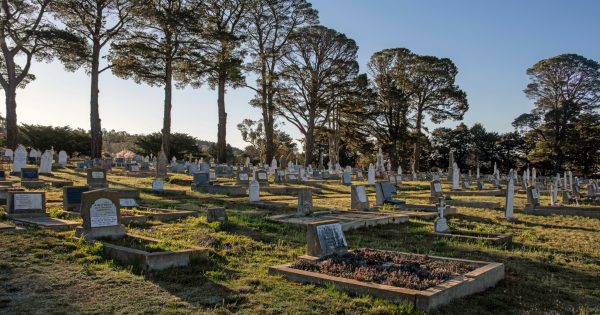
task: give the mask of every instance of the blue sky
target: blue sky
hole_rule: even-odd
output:
[[[451,58],[459,69],[457,83],[467,92],[470,108],[463,121],[469,125],[479,121],[488,129],[502,132],[512,130],[511,123],[516,116],[531,109],[532,103],[522,92],[528,82],[525,70],[537,61],[563,53],[576,53],[600,62],[600,1],[588,0],[505,0],[501,1],[483,0],[413,0],[313,0],[313,6],[319,11],[322,24],[345,34],[359,44],[359,62],[363,73],[370,56],[375,52],[386,48],[405,47],[416,53]],[[74,73],[65,72],[59,63],[34,64],[32,71],[38,79],[17,94],[17,113],[19,122],[89,128],[89,78],[82,70]],[[123,130],[133,133],[145,133],[159,131],[162,125],[163,88],[136,84],[132,81],[124,81],[105,72],[100,79],[100,108],[103,128]],[[207,88],[197,89],[188,88],[174,91],[172,128],[174,132],[184,132],[205,140],[216,141],[217,129],[216,92]],[[238,148],[244,145],[236,125],[245,118],[260,119],[260,111],[247,105],[253,94],[249,89],[229,90],[226,99],[228,118],[227,141]],[[283,128],[295,138],[301,137],[294,127],[288,124]],[[3,106],[0,113],[6,114]]]

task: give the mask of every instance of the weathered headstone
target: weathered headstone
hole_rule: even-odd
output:
[[[157,165],[156,170],[156,177],[159,178],[166,178],[167,176],[167,167],[168,161],[165,152],[161,150],[158,155]]]
[[[298,197],[297,214],[303,216],[307,216],[311,214],[312,214],[313,210],[312,195],[312,190],[307,188],[303,188],[298,190]]]
[[[440,181],[436,180],[434,180],[430,182],[430,184],[431,196],[435,198],[443,197],[442,185],[441,185]]]
[[[460,169],[459,169],[457,164],[455,162],[452,168],[452,190],[454,190],[455,191],[460,189],[459,183],[460,175]]]
[[[370,164],[368,170],[368,185],[375,185],[375,169],[373,165],[374,164]]]
[[[540,196],[538,190],[534,185],[528,187],[527,192],[527,202],[528,206],[534,208],[540,206]]]
[[[327,221],[321,221],[308,224],[307,229],[307,254],[310,256],[322,258],[335,254],[342,255],[347,252],[348,246],[341,224],[334,220],[329,220]]]
[[[68,156],[66,152],[67,151],[61,150],[58,155],[58,163],[62,166],[66,166],[68,163]]]
[[[509,176],[506,192],[505,209],[505,218],[509,220],[513,220],[514,208],[514,193],[515,187],[514,182],[512,176]]]
[[[53,155],[51,151],[47,150],[42,154],[40,162],[39,173],[44,174],[51,174],[52,172]]]
[[[369,210],[370,208],[368,200],[368,196],[366,192],[365,186],[361,185],[352,185],[351,188],[351,209],[354,210],[362,211]]]
[[[106,176],[106,170],[102,168],[89,168],[91,169],[87,169],[87,185],[92,188],[107,188],[108,186],[108,182]]]
[[[154,179],[152,183],[152,190],[155,191],[160,191],[164,190],[164,183],[163,179],[157,178],[158,179]]]
[[[7,212],[6,214],[8,218],[33,217],[46,216],[45,196],[45,192],[29,192],[9,191],[7,194],[7,204],[6,208]]]
[[[260,185],[258,181],[254,180],[249,184],[249,202],[256,202],[260,201]]]
[[[345,185],[351,185],[352,183],[351,176],[351,172],[345,171],[344,170],[342,177],[342,184]]]
[[[18,146],[14,152],[14,156],[12,168],[12,172],[19,173],[21,170],[21,168],[26,167],[27,161],[27,152],[26,148],[22,145],[18,145]]]
[[[81,216],[83,220],[82,227],[77,228],[76,235],[79,237],[83,237],[87,239],[108,238],[117,239],[126,235],[125,227],[121,223],[119,194],[117,191],[103,190],[95,190],[82,193],[81,212]]]
[[[228,221],[228,217],[224,208],[209,208],[207,211],[207,221],[208,223],[217,222],[224,222]]]
[[[210,182],[209,173],[203,172],[198,172],[193,175],[193,182],[196,187],[205,186],[209,186],[210,184]]]

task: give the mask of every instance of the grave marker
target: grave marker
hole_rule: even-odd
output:
[[[368,200],[368,196],[364,185],[352,185],[351,188],[351,210],[365,211],[370,209]]]
[[[342,255],[347,253],[348,245],[340,223],[334,220],[329,220],[327,221],[321,221],[308,224],[307,229],[307,254],[310,256],[322,258],[335,254]]]
[[[92,188],[107,188],[108,184],[106,176],[106,170],[102,168],[89,168],[91,169],[87,169],[87,185]]]
[[[258,181],[254,180],[249,184],[249,202],[256,202],[260,201],[260,185]]]
[[[118,191],[102,190],[95,190],[82,193],[81,214],[83,221],[82,227],[77,228],[76,236],[80,237],[84,236],[87,240],[107,237],[114,239],[120,238],[126,235],[125,227],[121,223],[119,195]]]
[[[45,192],[25,192],[9,191],[7,194],[7,204],[6,209],[8,218],[33,217],[46,216],[45,196]]]
[[[312,194],[312,190],[307,188],[303,188],[298,190],[298,198],[297,211],[298,215],[303,216],[307,216],[313,213],[313,209]]]
[[[444,212],[446,207],[445,205],[444,198],[439,198],[437,207],[439,216],[435,221],[434,224],[434,228],[436,233],[443,233],[447,232],[448,229],[447,222],[446,218],[444,216]]]
[[[514,208],[514,193],[515,187],[514,182],[512,176],[509,175],[509,179],[507,184],[507,188],[505,204],[505,218],[509,220],[513,220]]]
[[[85,186],[70,186],[68,187],[63,187],[63,211],[69,211],[80,212],[81,203],[82,199],[82,193],[89,191],[89,187]]]

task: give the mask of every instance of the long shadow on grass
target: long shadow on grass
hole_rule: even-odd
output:
[[[509,313],[522,309],[537,310],[534,312],[572,312],[579,307],[585,306],[589,308],[598,307],[600,298],[581,294],[581,288],[592,291],[597,285],[597,279],[588,273],[550,261],[539,261],[532,257],[524,257],[529,251],[518,252],[523,249],[519,243],[505,247],[472,243],[468,245],[461,241],[450,241],[436,236],[430,231],[431,227],[413,222],[397,226],[386,225],[347,232],[348,242],[351,248],[369,247],[379,249],[425,254],[444,257],[452,257],[483,261],[505,263],[506,279],[493,288],[467,298],[457,300],[451,304],[439,309],[438,313],[467,314]]]

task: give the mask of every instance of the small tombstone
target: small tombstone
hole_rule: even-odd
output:
[[[430,182],[431,196],[436,198],[443,197],[442,185],[441,185],[440,181],[436,180],[434,180]]]
[[[364,176],[362,170],[358,170],[356,173],[357,178],[359,181],[363,181],[364,180]]]
[[[307,255],[321,258],[336,254],[341,255],[347,253],[348,246],[341,224],[334,220],[329,220],[325,221],[321,221],[308,224],[307,229]]]
[[[260,201],[260,185],[258,181],[254,180],[249,184],[249,202],[256,202]]]
[[[529,186],[527,190],[527,203],[530,207],[534,208],[539,206],[540,204],[540,196],[537,188],[533,186]]]
[[[312,190],[310,189],[305,188],[303,189],[299,189],[298,192],[298,201],[297,214],[301,216],[307,216],[313,213],[313,209],[312,194]]]
[[[27,161],[27,152],[26,148],[22,145],[18,145],[18,146],[14,152],[14,156],[13,160],[12,171],[17,173],[21,171],[21,168],[26,167]]]
[[[25,167],[21,169],[21,181],[38,181],[39,179],[39,172],[37,168],[29,168]]]
[[[237,183],[240,184],[244,185],[248,185],[250,181],[249,180],[249,174],[245,172],[239,172],[237,176]]]
[[[368,200],[368,196],[364,185],[352,185],[351,188],[351,210],[356,210],[361,211],[368,210],[370,209]]]
[[[508,180],[506,193],[505,210],[505,218],[509,220],[513,220],[514,210],[514,193],[515,187],[514,182],[512,176],[509,176],[509,180]]]
[[[162,179],[158,178],[156,179],[154,179],[152,183],[152,190],[155,191],[160,191],[164,190],[164,182]]]
[[[87,169],[87,185],[91,187],[92,188],[107,188],[108,184],[106,176],[106,170],[102,168],[89,168],[91,169]]]
[[[397,183],[396,177],[395,175],[391,175],[391,173],[388,177],[390,183],[395,184]]]
[[[401,205],[406,203],[401,200],[394,199],[394,195],[397,191],[395,186],[388,182],[377,182],[375,186],[376,190],[376,206],[381,206],[385,203],[395,204],[396,205]]]
[[[217,222],[224,222],[228,221],[228,217],[224,208],[209,208],[207,211],[207,221],[208,223]]]
[[[446,218],[444,216],[444,212],[446,207],[445,205],[444,198],[439,198],[438,201],[438,205],[437,205],[439,217],[435,220],[434,226],[436,234],[437,233],[446,233],[448,229],[447,222]]]
[[[194,184],[196,187],[203,186],[209,186],[210,184],[210,178],[209,173],[203,172],[198,172],[193,175],[193,180]]]
[[[81,203],[82,199],[82,193],[89,191],[89,187],[85,186],[69,186],[67,187],[63,187],[63,211],[69,211],[80,212]]]
[[[368,185],[375,185],[375,170],[373,164],[370,164],[368,170]]]
[[[342,184],[345,185],[351,185],[352,183],[351,176],[351,172],[345,171],[344,170],[342,177]]]
[[[459,182],[460,178],[460,169],[459,169],[457,164],[455,162],[452,168],[452,190],[457,191],[455,190],[460,190]]]
[[[256,178],[255,179],[259,184],[263,185],[268,184],[268,173],[265,171],[257,171],[255,174]]]
[[[67,151],[61,150],[58,154],[58,164],[60,164],[62,166],[66,166],[68,163],[68,156],[66,152]]]
[[[125,208],[129,208],[138,207],[139,205],[136,199],[134,198],[120,198],[119,201],[120,206]]]
[[[7,217],[11,218],[16,217],[37,217],[46,215],[45,196],[45,192],[25,192],[9,191],[7,194]]]
[[[52,168],[53,158],[51,150],[47,150],[42,154],[40,162],[39,172],[43,174],[51,174],[52,172]]]
[[[84,236],[87,240],[107,237],[114,239],[120,238],[126,235],[125,227],[121,223],[119,195],[118,191],[102,190],[94,190],[82,193],[81,212],[81,216],[83,220],[83,225],[77,229],[76,235],[79,237]]]

